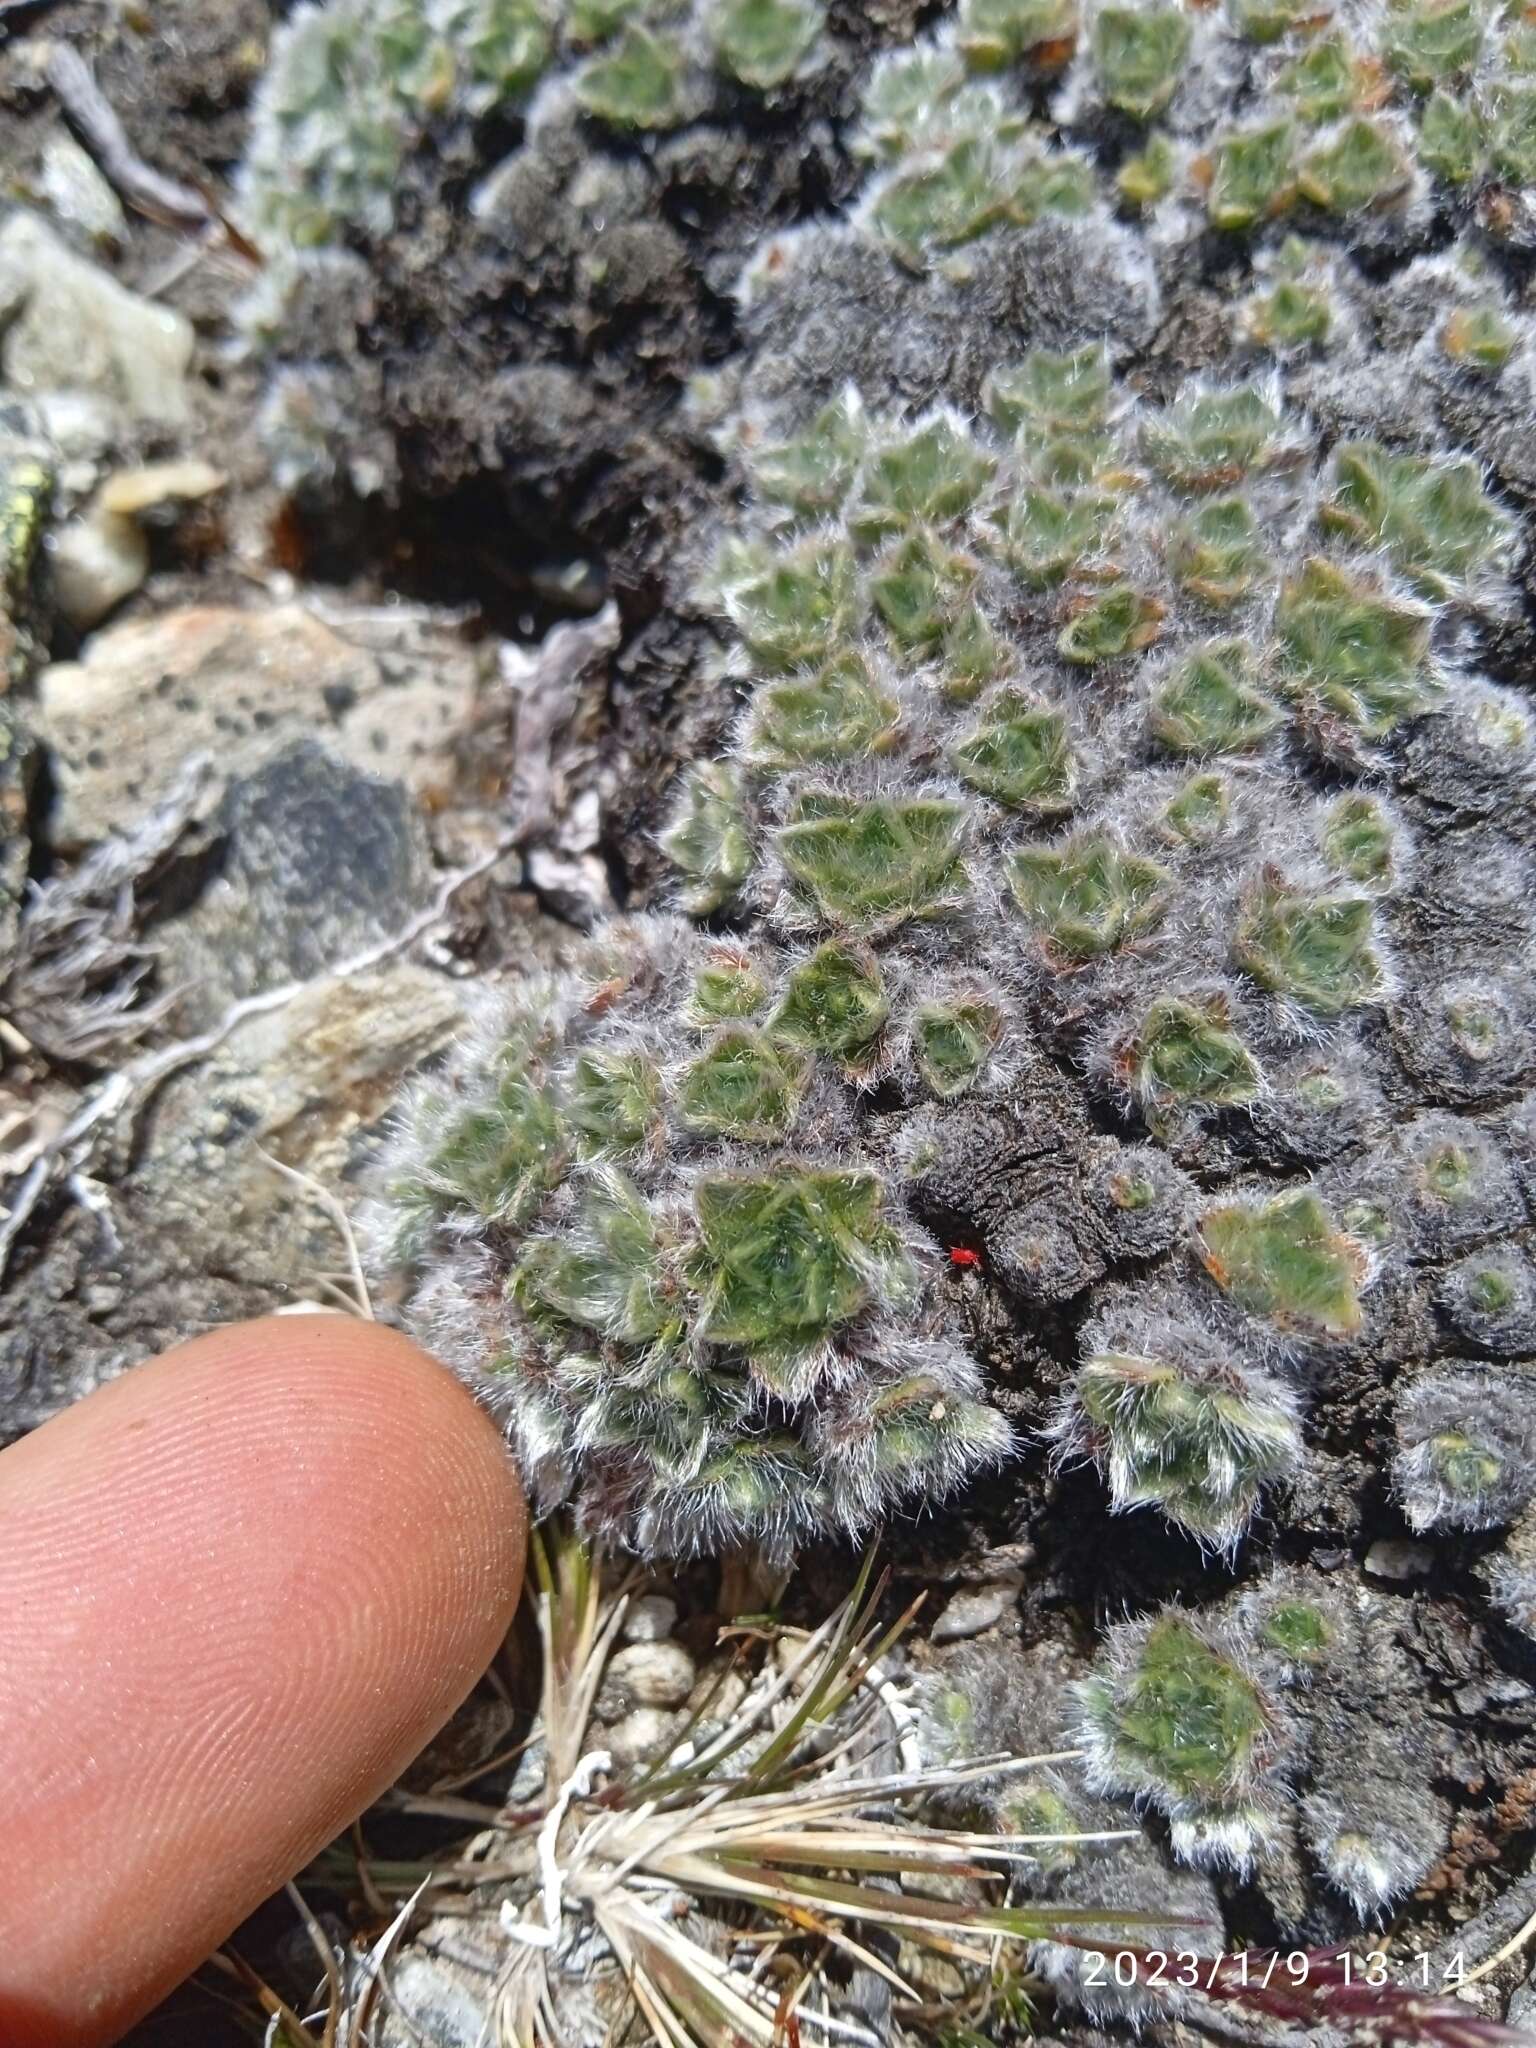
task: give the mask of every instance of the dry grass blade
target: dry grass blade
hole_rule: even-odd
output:
[[[320,2040],[320,2048],[335,2048],[339,2025],[345,2009],[346,1999],[342,1974],[330,1941],[296,1886],[290,1881],[284,1888],[300,1917],[323,1970],[327,1991],[327,2007]]]
[[[320,2042],[297,2013],[233,1950],[220,1951],[220,1959],[243,1986],[268,2018],[268,2041],[278,2048],[320,2048]]]

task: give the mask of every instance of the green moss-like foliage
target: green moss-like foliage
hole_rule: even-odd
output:
[[[539,1196],[562,1175],[567,1139],[564,1121],[550,1092],[526,1071],[513,1071],[502,1080],[492,1099],[457,1118],[427,1161],[421,1190],[397,1190],[397,1197],[425,1199],[442,1214],[464,1213],[489,1223],[516,1225],[531,1213]]]
[[[1499,965],[1473,957],[1417,1017],[1420,934],[1390,903],[1416,846],[1441,863],[1441,773],[1458,833],[1476,845],[1481,785],[1513,803],[1531,741],[1509,692],[1466,678],[1467,614],[1488,615],[1506,594],[1507,519],[1448,441],[1461,414],[1501,418],[1527,351],[1499,264],[1428,257],[1448,289],[1415,330],[1413,399],[1433,409],[1415,453],[1343,440],[1324,458],[1297,389],[1347,396],[1376,337],[1369,312],[1397,281],[1358,282],[1351,250],[1385,244],[1384,213],[1319,223],[1317,240],[1256,247],[1251,297],[1230,291],[1234,347],[1272,351],[1262,376],[1174,389],[1115,374],[1143,346],[1113,321],[1070,347],[976,360],[971,312],[1141,235],[1102,211],[1013,250],[1000,239],[1087,190],[1112,203],[1114,165],[1165,140],[1173,178],[1146,233],[1174,252],[1237,159],[1175,78],[1166,135],[1105,117],[1101,73],[1085,51],[1063,92],[1106,148],[1099,165],[1056,148],[1008,70],[977,82],[956,39],[879,59],[853,144],[870,173],[846,219],[776,243],[744,284],[746,357],[698,393],[698,418],[725,459],[726,530],[692,602],[716,614],[714,638],[684,621],[702,703],[741,699],[719,759],[690,765],[659,835],[683,910],[616,919],[501,1044],[455,1056],[449,1084],[424,1083],[391,1208],[391,1247],[422,1262],[423,1332],[487,1378],[541,1508],[566,1499],[607,1539],[649,1550],[860,1532],[901,1501],[933,1501],[1007,1445],[959,1310],[1003,1289],[1108,1321],[1100,1270],[1187,1314],[1182,1346],[1161,1342],[1154,1315],[1092,1337],[1072,1426],[1119,1506],[1151,1506],[1205,1544],[1228,1547],[1298,1455],[1293,1391],[1250,1367],[1241,1346],[1357,1337],[1369,1242],[1395,1255],[1475,1224],[1490,1187],[1485,1156],[1463,1131],[1413,1154],[1386,1189],[1352,1180],[1370,1119],[1438,1062],[1451,1106],[1516,1098],[1525,1019]],[[1385,109],[1380,48],[1353,16],[1343,64],[1318,27],[1247,67],[1256,123],[1284,114],[1286,160],[1248,225],[1299,199],[1297,165],[1377,122],[1405,150],[1434,100],[1403,84]],[[946,391],[910,411],[838,388],[834,360],[798,388],[784,305],[846,235],[871,288],[925,307],[911,387]],[[1089,1098],[1062,1122],[1060,1217],[995,1228],[964,1195],[964,1148],[1016,1112],[1029,1117],[1058,1087]],[[1185,1795],[1161,1780],[1177,1854],[1242,1862],[1267,1826],[1263,1786]],[[638,25],[684,49],[688,109],[736,106],[735,88],[710,70],[706,0],[589,25],[602,57]],[[1046,76],[1067,60],[1032,40],[1047,9],[976,2],[956,29]],[[1209,1194],[1191,1247],[1179,1222],[1190,1190],[1296,1159],[1339,1188],[1337,1217],[1309,1188]],[[955,1209],[954,1249],[986,1248],[959,1286],[927,1230]],[[1141,1120],[1145,1140],[1117,1162],[1109,1119]],[[886,338],[871,331],[846,367],[877,363]],[[1456,323],[1471,294],[1504,323]],[[1247,258],[1215,241],[1204,255],[1224,273]],[[1228,30],[1184,11],[1202,49]],[[633,169],[635,143],[584,141]],[[1415,176],[1412,220],[1443,203]],[[1483,56],[1468,91],[1493,118]]]
[[[1154,1106],[1232,1107],[1253,1101],[1262,1083],[1258,1065],[1232,1027],[1227,1005],[1218,997],[1191,998],[1159,997],[1148,1010],[1129,1054],[1128,1065],[1136,1092]]]
[[[1422,1183],[1430,1196],[1440,1202],[1450,1204],[1465,1203],[1475,1193],[1479,1179],[1478,1162],[1466,1147],[1448,1140],[1431,1147],[1421,1163]]]
[[[1255,1682],[1183,1616],[1167,1612],[1151,1625],[1118,1683],[1105,1679],[1090,1680],[1079,1695],[1104,1754],[1105,1768],[1132,1789],[1150,1792],[1165,1809],[1189,1803],[1219,1806],[1245,1786],[1256,1771],[1271,1734],[1270,1714]]]
[[[1536,181],[1536,83],[1506,83],[1496,90],[1493,103],[1493,115],[1488,134],[1489,155],[1494,174],[1518,186],[1529,186]]]
[[[830,797],[815,801],[815,815],[804,815],[777,834],[777,852],[786,869],[824,920],[854,932],[874,933],[911,920],[931,917],[964,900],[969,885],[961,852],[963,817],[960,805],[943,798],[876,799],[865,802]]]
[[[1164,832],[1173,842],[1196,847],[1209,845],[1226,826],[1232,813],[1228,781],[1217,773],[1204,773],[1189,778],[1163,808],[1160,818]]]
[[[1154,691],[1150,716],[1151,729],[1162,744],[1178,753],[1197,756],[1247,752],[1259,747],[1280,722],[1279,710],[1254,686],[1252,662],[1245,641],[1228,640],[1207,643],[1185,658]]]
[[[868,424],[857,394],[851,391],[819,411],[803,434],[760,446],[747,455],[754,486],[762,497],[808,518],[826,515],[841,505],[851,486],[867,446]]]
[[[1276,350],[1297,350],[1327,341],[1334,328],[1334,310],[1327,290],[1300,277],[1281,277],[1270,291],[1257,294],[1247,303],[1246,326],[1250,338],[1261,346]]]
[[[1315,16],[1315,0],[1227,0],[1227,12],[1236,31],[1256,44],[1267,45],[1278,41],[1290,31]]]
[[[782,670],[825,661],[841,651],[857,618],[857,576],[853,551],[841,543],[815,537],[783,549],[734,543],[724,551],[716,572],[724,607],[750,653],[767,668]]]
[[[1058,69],[1072,53],[1078,30],[1077,0],[962,0],[958,15],[957,44],[968,65],[980,71],[999,71],[1025,61],[1047,70]]]
[[[1000,520],[999,552],[1027,587],[1046,588],[1059,584],[1102,551],[1111,534],[1119,505],[1113,494],[1095,489],[1057,489],[1028,481],[1019,488],[1004,511]]]
[[[1429,709],[1439,694],[1429,664],[1431,618],[1424,610],[1398,602],[1334,564],[1312,557],[1283,585],[1275,616],[1282,686],[1318,717],[1330,719],[1368,740],[1382,739],[1403,721]]]
[[[906,437],[880,448],[869,461],[849,516],[851,529],[861,541],[870,542],[926,524],[951,522],[969,510],[989,482],[996,462],[948,416],[939,416]]]
[[[1225,609],[1254,594],[1272,575],[1272,563],[1259,525],[1247,501],[1239,496],[1222,496],[1199,505],[1175,527],[1169,547],[1169,564],[1180,586],[1193,597],[1214,608]]]
[[[1212,1548],[1228,1549],[1236,1543],[1257,1509],[1264,1488],[1288,1476],[1300,1453],[1299,1432],[1292,1407],[1273,1390],[1232,1369],[1193,1374],[1180,1361],[1111,1352],[1091,1357],[1076,1376],[1069,1442],[1082,1444],[1103,1472],[1116,1510],[1150,1506]]]
[[[1485,39],[1486,11],[1480,0],[1399,0],[1387,10],[1382,46],[1389,67],[1415,92],[1425,93],[1468,71],[1478,59]]]
[[[983,998],[960,996],[921,1005],[912,1018],[912,1042],[919,1072],[931,1092],[944,1101],[963,1094],[975,1084],[1001,1036],[1004,1018],[996,1004]]]
[[[1379,800],[1361,792],[1352,792],[1336,798],[1325,815],[1320,835],[1321,848],[1330,865],[1340,874],[1364,888],[1379,890],[1390,888],[1394,880],[1396,836]]]
[[[1192,36],[1188,16],[1178,7],[1153,4],[1138,7],[1102,6],[1095,17],[1092,39],[1093,60],[1105,98],[1113,106],[1143,121],[1162,111],[1172,97],[1184,68]]]
[[[1504,1460],[1492,1445],[1477,1439],[1460,1430],[1443,1430],[1425,1441],[1424,1454],[1438,1484],[1451,1494],[1465,1501],[1474,1501],[1493,1490],[1504,1476]]]
[[[740,950],[721,946],[708,956],[695,977],[689,1004],[690,1021],[704,1025],[741,1019],[757,1013],[767,1000],[767,983],[750,955]]]
[[[574,44],[581,46],[605,42],[629,22],[643,20],[653,7],[653,0],[566,0],[566,32]]]
[[[865,658],[854,651],[835,657],[812,676],[785,678],[761,689],[754,698],[750,723],[744,741],[744,757],[755,767],[785,769],[836,760],[856,760],[885,752],[895,743],[901,711],[895,696],[875,683]]]
[[[1327,212],[1338,215],[1353,213],[1401,192],[1411,181],[1411,166],[1392,136],[1377,122],[1361,116],[1350,120],[1335,137],[1314,147],[1301,161],[1298,184],[1303,195]]]
[[[1076,157],[1046,155],[1031,139],[1020,141],[1020,124],[1000,121],[981,107],[969,133],[962,127],[948,148],[916,154],[884,183],[870,206],[869,221],[905,262],[921,268],[933,253],[959,249],[1004,224],[1025,225],[1047,214],[1081,215],[1093,204],[1094,186],[1091,168]]]
[[[967,79],[966,65],[954,49],[934,43],[889,52],[873,66],[861,99],[862,124],[851,141],[855,154],[885,162],[895,161],[916,149],[934,125],[951,117],[953,105]]]
[[[683,780],[670,822],[661,835],[661,844],[669,859],[688,878],[684,899],[689,910],[703,916],[731,902],[752,869],[753,855],[737,775],[728,763],[706,763],[692,768]]]
[[[1012,665],[1011,650],[978,605],[967,601],[946,628],[939,644],[939,690],[945,699],[953,704],[971,703],[988,683],[994,681]]]
[[[589,1187],[576,1231],[570,1241],[544,1237],[533,1240],[518,1267],[513,1291],[536,1314],[542,1309],[566,1323],[587,1327],[617,1342],[640,1345],[677,1343],[684,1331],[681,1305],[665,1286],[662,1249],[649,1208],[635,1186],[620,1172],[610,1170]]]
[[[1276,1605],[1266,1614],[1258,1632],[1260,1644],[1277,1650],[1288,1662],[1306,1669],[1321,1663],[1336,1641],[1336,1630],[1321,1607],[1307,1601],[1286,1601]]]
[[[1514,326],[1495,305],[1457,308],[1448,317],[1441,331],[1441,345],[1447,357],[1462,367],[1481,373],[1496,374],[1510,362],[1519,348],[1519,336]]]
[[[1052,846],[1020,848],[1007,863],[1007,880],[1017,903],[1052,951],[1071,959],[1083,959],[1112,950],[1155,924],[1166,906],[1169,876],[1156,862],[1127,852],[1107,833],[1091,833]]]
[[[929,249],[957,247],[980,237],[1009,217],[1011,209],[1005,182],[1006,174],[999,146],[977,137],[964,137],[936,161],[899,171],[881,191],[871,212],[874,225],[910,264],[921,266]]]
[[[1321,508],[1322,524],[1366,545],[1380,545],[1427,596],[1442,598],[1495,560],[1507,541],[1509,522],[1483,488],[1478,464],[1469,459],[1446,462],[1390,453],[1375,442],[1352,442],[1336,450],[1333,467],[1334,489]]]
[[[1065,716],[1060,711],[1040,705],[1021,692],[1009,689],[995,698],[981,724],[951,750],[956,771],[967,785],[1005,804],[1046,816],[1059,815],[1070,809],[1076,771]]]
[[[990,1462],[1008,1442],[1006,1431],[995,1411],[981,1403],[960,1397],[931,1375],[911,1375],[882,1390],[870,1404],[865,1419],[871,1435],[869,1462],[882,1481],[895,1480],[905,1488],[960,1456]]]
[[[928,650],[944,639],[961,618],[981,569],[975,558],[949,547],[928,531],[912,533],[885,554],[870,581],[871,600],[899,650]]]
[[[1190,494],[1226,491],[1267,466],[1278,452],[1281,418],[1274,401],[1256,387],[1237,387],[1230,390],[1196,392],[1143,423],[1140,448],[1151,467],[1179,491]]]
[[[1207,206],[1212,225],[1228,232],[1246,231],[1287,211],[1297,196],[1296,137],[1290,118],[1279,118],[1230,133],[1213,149]]]
[[[1420,121],[1417,145],[1419,160],[1433,175],[1452,187],[1468,184],[1479,174],[1484,153],[1484,127],[1477,107],[1444,91],[1435,91],[1426,104]]]
[[[1115,583],[1096,596],[1082,599],[1072,617],[1057,638],[1058,651],[1071,663],[1087,666],[1140,651],[1158,638],[1163,607],[1127,583]]]
[[[594,1048],[583,1051],[574,1064],[566,1105],[567,1118],[594,1151],[622,1153],[643,1144],[653,1128],[660,1101],[660,1079],[652,1062],[644,1055]]]
[[[791,1130],[807,1079],[806,1063],[793,1052],[752,1030],[726,1030],[712,1046],[687,1067],[677,1092],[677,1111],[689,1129],[708,1135],[770,1142]]]
[[[1276,82],[1278,90],[1291,100],[1299,117],[1309,124],[1316,125],[1338,119],[1354,107],[1362,89],[1356,59],[1342,35],[1323,36],[1284,68]]]
[[[585,63],[575,79],[575,92],[586,112],[616,128],[641,131],[666,129],[677,125],[684,116],[684,58],[675,41],[636,22],[626,25],[615,42]]]
[[[818,0],[714,0],[710,28],[717,63],[726,73],[744,85],[765,91],[781,85],[791,78],[818,42],[825,24],[825,13]]]
[[[1467,1284],[1468,1299],[1475,1308],[1484,1314],[1496,1315],[1508,1309],[1516,1298],[1516,1286],[1508,1274],[1495,1267],[1488,1267],[1476,1271],[1470,1277]]]
[[[901,1276],[902,1254],[883,1216],[883,1189],[877,1176],[865,1171],[784,1171],[771,1175],[710,1175],[698,1182],[693,1199],[700,1240],[689,1275],[701,1299],[700,1334],[711,1342],[741,1347],[759,1363],[814,1348],[871,1303],[878,1269]]]
[[[1358,1245],[1337,1230],[1325,1205],[1307,1189],[1299,1189],[1254,1206],[1234,1202],[1207,1209],[1198,1224],[1198,1249],[1207,1272],[1238,1306],[1279,1330],[1296,1335],[1337,1339],[1355,1335],[1361,1323],[1359,1290],[1365,1266]]]
[[[1375,947],[1374,909],[1368,897],[1339,894],[1318,895],[1271,876],[1263,878],[1243,907],[1234,944],[1234,959],[1261,987],[1294,1000],[1322,1016],[1336,1015],[1353,1006],[1378,999],[1385,985],[1384,968]]]
[[[1061,353],[1035,349],[1019,362],[997,368],[987,377],[982,400],[996,424],[1009,435],[1028,433],[1032,439],[1044,440],[1059,434],[1085,435],[1097,432],[1107,423],[1112,385],[1108,360],[1102,346],[1093,345]]]
[[[1167,196],[1174,186],[1179,167],[1176,148],[1166,135],[1154,133],[1144,149],[1125,159],[1116,175],[1116,192],[1123,204],[1134,209],[1149,208]]]
[[[790,975],[782,1002],[774,1013],[771,1027],[776,1037],[815,1052],[850,1061],[877,1037],[890,1011],[873,953],[829,940]]]
[[[465,80],[469,105],[481,110],[516,103],[536,84],[550,63],[554,46],[549,15],[541,0],[460,0],[453,10],[450,34]]]

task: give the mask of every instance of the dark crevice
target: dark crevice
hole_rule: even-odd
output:
[[[410,602],[469,613],[472,632],[519,641],[536,641],[563,619],[591,616],[608,596],[605,575],[578,533],[563,525],[546,504],[504,487],[500,479],[487,473],[439,496],[408,495],[396,506],[358,498],[312,510],[297,501],[286,508],[281,543],[286,568],[313,585],[379,588]]]

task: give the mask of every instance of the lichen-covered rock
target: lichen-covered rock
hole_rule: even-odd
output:
[[[53,662],[38,677],[39,725],[52,754],[57,790],[52,830],[55,845],[72,849],[126,827],[164,796],[187,754],[208,752],[222,781],[256,770],[293,744],[316,737],[359,771],[396,775],[426,796],[446,791],[451,779],[451,749],[471,725],[480,691],[480,667],[472,653],[434,621],[392,623],[386,635],[369,635],[369,617],[339,609],[326,623],[305,605],[289,604],[249,610],[206,605],[121,623],[93,636],[78,660]]]

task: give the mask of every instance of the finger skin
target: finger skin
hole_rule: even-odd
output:
[[[463,1699],[502,1641],[517,1601],[527,1532],[521,1494],[499,1434],[450,1374],[398,1334],[340,1317],[307,1315],[243,1325],[199,1339],[121,1377],[0,1454],[0,2037],[3,2048],[86,2048],[115,2039],[387,1786]]]

